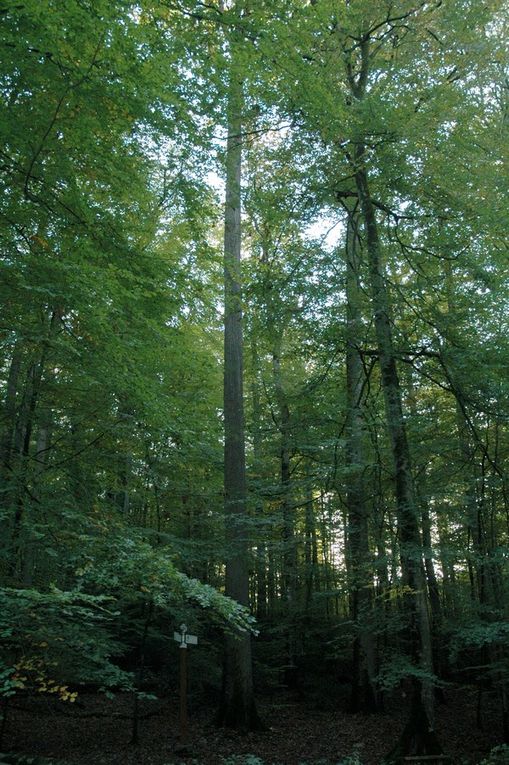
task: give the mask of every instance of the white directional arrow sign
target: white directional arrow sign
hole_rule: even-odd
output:
[[[198,645],[198,637],[194,635],[189,634],[181,635],[183,634],[175,631],[173,637],[176,642],[185,645]]]

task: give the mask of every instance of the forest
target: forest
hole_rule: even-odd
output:
[[[0,764],[136,765],[508,765],[509,750],[509,7],[504,0],[1,0],[0,10],[0,729]]]

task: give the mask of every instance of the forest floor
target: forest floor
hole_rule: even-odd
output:
[[[239,755],[252,754],[260,758],[265,765],[333,765],[349,755],[357,753],[363,765],[377,765],[396,740],[403,725],[407,710],[403,699],[387,713],[379,716],[344,713],[324,702],[321,709],[304,704],[296,695],[288,692],[259,704],[261,714],[269,729],[264,732],[242,735],[213,726],[213,709],[190,709],[189,749],[185,758],[178,751],[178,699],[140,702],[139,745],[130,745],[132,700],[128,695],[120,695],[111,700],[99,695],[83,694],[73,706],[47,697],[25,697],[15,701],[9,711],[1,750],[60,759],[75,765],[169,765],[186,761],[190,765],[245,765]],[[469,689],[449,691],[447,701],[437,707],[437,727],[443,747],[454,763],[478,763],[501,739],[501,727],[496,702],[486,695],[482,709],[483,731],[476,726],[477,693]]]

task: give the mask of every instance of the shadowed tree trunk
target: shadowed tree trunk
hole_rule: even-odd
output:
[[[6,511],[2,519],[2,548],[1,565],[11,565],[9,552],[11,539],[13,515],[11,508],[15,487],[15,483],[13,475],[12,456],[13,451],[18,413],[17,408],[17,399],[22,359],[20,344],[18,340],[13,349],[7,380],[4,405],[2,409],[1,426],[0,459],[0,476],[1,480],[0,493],[0,507]]]
[[[375,330],[387,427],[393,460],[401,571],[404,596],[403,602],[409,658],[417,673],[411,676],[412,698],[409,718],[400,739],[388,757],[392,762],[404,755],[430,755],[442,752],[434,729],[433,694],[431,684],[420,679],[419,672],[432,673],[431,629],[428,612],[428,603],[419,520],[411,467],[411,458],[403,412],[401,390],[394,348],[388,290],[384,270],[375,209],[369,186],[368,156],[363,142],[357,142],[351,160],[365,235],[373,318]],[[359,104],[366,95],[371,59],[370,36],[364,36],[359,46],[356,66],[353,62],[345,50],[345,63],[352,99]]]
[[[15,424],[11,444],[6,437],[5,442],[4,465],[6,469],[5,502],[8,512],[8,522],[11,527],[7,556],[10,574],[16,579],[21,574],[23,561],[22,527],[24,518],[26,497],[30,495],[28,484],[28,462],[32,445],[32,437],[36,423],[36,414],[52,341],[56,335],[62,314],[62,308],[58,307],[51,312],[42,336],[40,350],[36,358],[28,367],[23,391],[18,408],[14,408],[15,415]],[[18,380],[19,366],[13,383]],[[17,395],[13,388],[8,396]],[[12,410],[13,402],[12,397],[8,404]],[[19,364],[14,355],[13,363]]]
[[[5,470],[7,475],[10,465],[10,461],[16,422],[16,399],[18,388],[18,382],[21,366],[22,358],[21,347],[18,340],[14,346],[8,373],[4,405],[2,415],[2,431],[0,449],[0,469]]]
[[[257,539],[255,564],[256,580],[256,614],[258,619],[264,619],[267,615],[267,545],[265,539],[266,531],[263,524],[264,502],[259,491],[262,469],[261,409],[258,375],[259,361],[256,341],[253,336],[251,348],[252,370],[251,396],[252,402],[253,434],[252,436],[254,472],[256,483],[255,490],[254,513],[256,519],[261,522],[260,527],[256,529]]]
[[[383,270],[375,209],[370,195],[367,171],[364,165],[364,147],[358,146],[356,154],[355,177],[364,224],[368,257],[373,312],[388,433],[390,438],[394,469],[397,515],[402,577],[404,591],[404,611],[406,617],[410,658],[416,669],[430,673],[432,669],[431,635],[420,529],[411,468],[411,459],[403,413],[401,391],[393,342],[388,293]],[[409,720],[395,749],[390,755],[393,759],[403,755],[429,755],[440,753],[441,749],[433,726],[433,694],[429,684],[415,674],[412,678],[413,692]],[[369,56],[367,48],[364,55]]]
[[[275,337],[272,354],[272,364],[273,378],[276,395],[278,426],[280,434],[280,508],[282,524],[283,561],[282,580],[282,594],[285,610],[290,614],[295,607],[296,593],[296,560],[294,514],[291,507],[289,491],[290,487],[291,464],[290,437],[291,417],[287,399],[284,388],[281,369],[282,334],[280,330]]]
[[[281,367],[283,332],[282,328],[275,328],[272,355],[272,369],[277,407],[277,425],[280,433],[279,450],[280,476],[280,494],[279,509],[282,526],[282,553],[281,592],[283,613],[287,622],[287,651],[285,679],[290,687],[295,686],[297,680],[295,660],[296,629],[295,620],[297,604],[297,556],[295,532],[295,512],[291,505],[290,497],[291,455],[290,435],[291,431],[291,414],[283,382]],[[275,325],[276,317],[269,317],[271,325]]]
[[[366,375],[359,347],[362,337],[362,295],[359,278],[360,250],[358,243],[358,214],[352,209],[348,214],[346,245],[346,285],[347,307],[346,342],[347,409],[346,436],[346,459],[348,472],[346,541],[350,596],[350,614],[355,630],[353,649],[353,672],[351,702],[352,711],[375,711],[379,706],[375,677],[377,672],[376,650],[372,626],[373,618],[372,607],[373,581],[372,558],[369,547],[368,528],[368,506],[365,488],[364,402]]]
[[[317,536],[316,531],[315,502],[313,494],[312,473],[308,462],[306,465],[306,491],[304,541],[305,578],[304,597],[304,606],[306,614],[311,607],[314,593],[319,592]]]

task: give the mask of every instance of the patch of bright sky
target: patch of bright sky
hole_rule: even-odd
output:
[[[325,213],[318,216],[318,218],[304,229],[303,234],[304,238],[309,241],[318,241],[323,248],[329,251],[333,251],[339,244],[344,234],[344,221],[336,216],[327,215]]]
[[[217,194],[222,204],[224,204],[225,191],[225,187],[224,180],[214,171],[210,171],[204,175],[204,179],[205,183]]]
[[[315,220],[303,229],[302,233],[304,240],[318,242],[320,246],[330,252],[334,250],[338,245],[344,234],[344,222],[342,218],[325,213],[323,213],[317,216]],[[214,171],[210,171],[204,177],[205,182],[217,195],[221,203],[224,204],[225,187],[223,179]]]
[[[303,229],[302,234],[304,240],[317,242],[329,252],[334,250],[338,245],[344,234],[344,220],[338,216],[323,212],[316,216],[312,223]],[[269,146],[275,146],[283,142],[290,136],[291,126],[284,123],[279,123],[275,118],[274,123],[278,127],[267,128],[258,135],[257,140],[258,144],[265,144]],[[215,171],[209,171],[204,176],[204,181],[217,195],[221,203],[224,204],[225,192],[225,186],[223,178]],[[226,148],[226,131],[218,129],[215,139],[216,152],[224,152]]]

